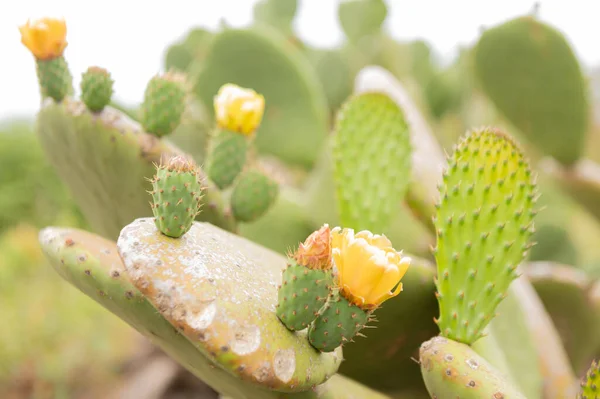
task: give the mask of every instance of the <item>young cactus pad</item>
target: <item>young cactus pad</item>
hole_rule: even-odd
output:
[[[581,391],[577,397],[577,399],[596,399],[600,398],[600,368],[598,363],[595,359],[591,365],[587,372],[585,377],[581,380]]]
[[[277,316],[286,327],[291,330],[304,330],[317,316],[319,311],[324,305],[329,295],[332,284],[331,241],[329,225],[324,225],[321,229],[311,234],[299,247],[295,253],[290,256],[290,260],[283,272],[281,284],[278,289],[278,303],[276,309]]]
[[[334,172],[340,221],[342,225],[358,229],[366,229],[374,231],[385,231],[397,208],[403,199],[410,180],[411,166],[411,150],[408,126],[401,110],[392,99],[384,93],[362,93],[347,101],[340,111],[333,137],[333,150]]]
[[[216,365],[203,352],[199,350],[155,309],[148,299],[137,290],[129,280],[115,243],[90,233],[75,229],[61,228],[45,228],[40,234],[40,242],[44,252],[53,267],[60,276],[141,333],[200,379],[206,382],[219,393],[233,398],[260,399],[314,399],[334,397],[338,399],[351,399],[357,396],[367,399],[386,399],[387,397],[340,375],[333,375],[330,379],[313,390],[302,392],[284,394],[280,392],[268,390],[246,381]],[[269,364],[265,363],[265,367],[261,371],[268,371]],[[317,384],[317,380],[310,380],[307,384]]]
[[[231,206],[233,215],[237,221],[244,222],[251,222],[256,220],[266,213],[273,205],[278,198],[279,190],[279,186],[277,182],[268,176],[261,172],[256,170],[248,170],[242,174],[236,183],[231,196]]]
[[[304,335],[290,332],[276,317],[277,285],[286,262],[284,258],[245,239],[206,223],[195,222],[183,238],[175,242],[159,232],[150,218],[137,220],[123,229],[118,241],[118,247],[131,281],[166,319],[170,321],[192,344],[222,368],[244,380],[262,387],[284,392],[299,392],[323,382],[336,372],[342,359],[341,350],[323,355],[313,349]]]
[[[340,4],[338,10],[338,16],[341,26],[349,40],[356,43],[362,38],[379,33],[386,18],[388,10],[384,0],[343,0]]]
[[[156,76],[151,79],[148,84],[144,96],[144,100],[141,107],[141,121],[144,128],[147,132],[160,137],[172,133],[181,122],[186,106],[185,76],[178,73],[171,72],[160,76]]]
[[[479,399],[483,398],[502,399],[526,399],[526,397],[507,381],[504,376],[468,346],[442,337],[435,337],[421,345],[419,356],[421,370],[426,387],[432,398],[443,399]]]
[[[585,77],[576,57],[564,36],[553,28],[537,20],[533,15],[514,19],[485,31],[475,48],[475,71],[485,92],[504,115],[534,144],[545,153],[552,156],[564,165],[571,165],[582,155],[589,117],[589,109]]]
[[[113,81],[109,72],[105,69],[97,67],[91,67],[82,75],[81,86],[81,98],[91,112],[99,112],[110,103],[113,93]]]
[[[151,193],[153,200],[152,208],[157,228],[168,237],[179,238],[189,230],[196,216],[201,210],[203,189],[198,168],[192,161],[180,156],[171,158],[166,165],[158,166],[156,174],[152,180],[153,189]]]
[[[529,239],[533,232],[534,207],[536,200],[536,187],[528,163],[514,141],[498,130],[485,128],[470,133],[462,139],[451,157],[440,188],[440,201],[435,218],[437,237],[436,257],[438,273],[436,284],[438,291],[437,295],[440,308],[440,316],[437,321],[442,335],[470,345],[483,335],[483,330],[495,315],[496,308],[505,295],[510,284],[517,276],[517,269],[529,247]]]

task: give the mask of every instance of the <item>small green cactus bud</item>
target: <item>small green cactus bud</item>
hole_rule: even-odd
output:
[[[186,106],[186,102],[185,77],[178,73],[170,72],[161,76],[156,76],[151,79],[147,86],[144,97],[144,101],[141,108],[141,121],[144,128],[147,132],[160,137],[172,133],[181,122]]]
[[[247,154],[249,146],[249,142],[247,137],[241,134],[227,130],[217,128],[210,144],[210,148],[206,166],[206,171],[208,176],[215,184],[219,189],[223,190],[231,186],[243,169],[247,159]]]
[[[68,67],[67,63],[64,57],[61,56],[50,60],[37,60],[36,64],[37,68],[37,74],[43,97],[49,97],[57,102],[61,102],[66,96],[72,93],[73,89],[72,83],[73,79]]]
[[[200,211],[203,188],[201,184],[199,171],[193,162],[182,157],[178,156],[170,159],[165,166],[158,166],[156,174],[152,180],[153,189],[151,193],[153,200],[152,207],[156,226],[164,235],[175,238],[179,238],[189,230],[195,218]]]
[[[595,399],[600,398],[600,366],[598,362],[594,360],[591,365],[581,383],[581,390],[577,398],[578,399]]]
[[[283,272],[282,283],[278,290],[278,303],[276,309],[276,313],[281,322],[290,330],[304,330],[315,318],[329,296],[332,283],[331,242],[329,225],[325,225],[310,235],[294,254],[289,254],[290,262]]]
[[[98,67],[91,67],[82,75],[81,86],[81,98],[91,112],[99,112],[103,110],[105,106],[110,103],[113,92],[113,85],[114,81],[111,78],[110,74],[106,69]]]
[[[279,185],[273,179],[258,171],[250,170],[241,174],[233,190],[231,197],[231,205],[233,214],[236,220],[243,222],[251,222],[256,220],[266,213],[275,202],[278,196],[279,190]]]

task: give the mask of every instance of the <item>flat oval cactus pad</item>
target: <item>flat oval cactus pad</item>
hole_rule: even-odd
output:
[[[122,229],[117,245],[131,281],[148,299],[160,313],[210,359],[243,380],[279,391],[287,392],[302,391],[325,381],[336,372],[342,359],[341,348],[329,354],[317,352],[308,342],[305,332],[291,333],[276,317],[277,288],[287,261],[282,257],[245,239],[206,223],[194,223],[189,232],[177,240],[163,235],[156,228],[152,218],[141,218]]]

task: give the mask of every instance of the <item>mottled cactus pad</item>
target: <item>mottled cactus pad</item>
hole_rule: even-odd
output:
[[[482,336],[483,330],[494,316],[496,308],[506,294],[509,285],[518,275],[516,270],[529,247],[529,239],[533,232],[534,206],[537,194],[533,176],[525,159],[517,146],[507,135],[492,129],[481,129],[468,134],[457,147],[451,157],[440,188],[440,202],[435,219],[437,238],[436,256],[438,271],[437,281],[440,315],[438,322],[442,335],[469,345]]]
[[[342,359],[341,350],[323,355],[310,346],[305,334],[290,332],[276,317],[277,289],[286,259],[240,237],[226,232],[209,224],[195,222],[189,232],[178,240],[169,239],[159,232],[150,218],[137,220],[123,229],[118,241],[118,248],[132,282],[149,300],[159,312],[211,360],[243,380],[281,391],[300,391],[323,382],[336,372]]]

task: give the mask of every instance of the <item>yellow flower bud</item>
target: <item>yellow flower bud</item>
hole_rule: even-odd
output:
[[[66,37],[67,29],[64,19],[43,18],[35,21],[28,20],[27,23],[19,27],[21,35],[21,41],[31,52],[38,60],[49,60],[61,56],[67,45]]]
[[[408,269],[411,259],[403,256],[393,248],[391,242],[384,235],[375,235],[367,231],[362,231],[355,234],[353,229],[343,229],[336,227],[331,232],[332,255],[337,272],[338,283],[341,289],[340,293],[352,303],[366,310],[375,309],[383,302],[399,294],[402,290],[401,280]]]
[[[257,129],[261,122],[264,110],[264,97],[249,89],[245,89],[233,84],[225,84],[220,89],[214,100],[214,105],[217,123],[221,128],[247,135],[251,135]]]
[[[326,223],[318,230],[309,235],[305,242],[300,244],[298,249],[294,255],[295,260],[301,265],[314,269],[320,269],[325,270],[331,268],[331,231],[328,225]]]

